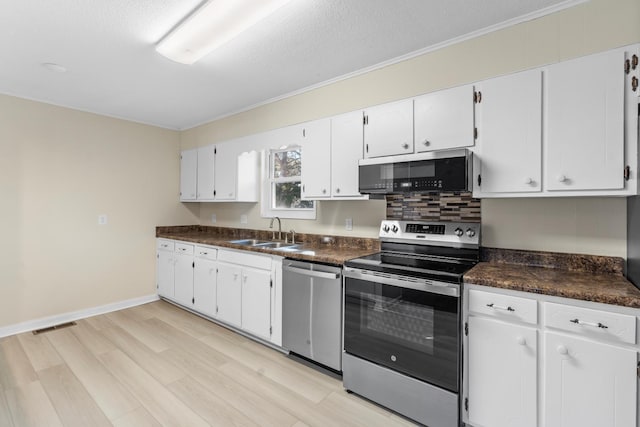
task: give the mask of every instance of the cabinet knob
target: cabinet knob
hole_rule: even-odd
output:
[[[526,339],[524,337],[520,336],[519,335],[516,339],[517,344],[522,346],[526,345]]]
[[[323,189],[322,192],[324,194],[326,194],[326,189]]]
[[[430,146],[430,144],[431,144],[429,140],[426,140],[422,143],[426,146]]]
[[[567,177],[565,175],[561,175],[558,177],[558,181],[561,182],[565,182],[567,181]]]
[[[531,185],[534,182],[532,178],[526,178],[525,180],[525,184]]]
[[[233,277],[234,275],[234,280],[235,282],[238,278],[238,274],[236,273],[234,273]]]
[[[402,143],[402,147],[403,149],[407,149],[409,148],[409,144],[405,143],[403,145]]]
[[[336,193],[340,193],[340,189],[338,188],[336,188]]]
[[[557,350],[558,353],[562,355],[567,355],[569,352],[566,346],[562,345],[559,345],[556,350]]]

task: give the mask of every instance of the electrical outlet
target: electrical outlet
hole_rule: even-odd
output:
[[[353,222],[352,218],[346,218],[345,223],[345,229],[349,231],[353,230]]]
[[[214,223],[215,224],[217,220],[217,218],[216,214],[212,214],[211,217],[211,223]]]
[[[247,224],[248,222],[248,218],[246,214],[244,214],[240,216],[240,223],[243,224]]]
[[[106,214],[100,214],[98,217],[98,225],[106,225],[108,221],[108,218]]]

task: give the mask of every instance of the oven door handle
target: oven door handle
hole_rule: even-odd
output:
[[[343,267],[343,277],[350,278],[371,282],[378,283],[421,291],[449,296],[456,297],[460,297],[460,285],[443,282],[433,281],[426,279],[410,278],[398,275],[383,273],[372,272],[365,270],[349,267]]]
[[[283,266],[283,271],[288,271],[296,273],[307,276],[326,279],[333,280],[340,278],[340,275],[336,273],[333,273],[304,269],[287,265]]]

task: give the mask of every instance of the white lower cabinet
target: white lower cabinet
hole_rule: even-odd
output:
[[[231,265],[219,262],[217,276],[217,317],[221,320],[234,326],[241,327],[241,281],[242,267],[235,265]]]
[[[157,239],[157,262],[156,267],[158,295],[208,317],[280,346],[282,333],[281,292],[281,257],[187,243],[165,239]]]
[[[545,393],[545,426],[562,427],[623,427],[636,426],[637,380],[637,351],[609,344],[548,331],[544,335],[544,353],[545,369],[544,373]]]
[[[193,281],[193,309],[208,316],[212,317],[216,317],[217,293],[217,274],[216,249],[197,246],[194,260]]]
[[[248,268],[244,268],[242,274],[242,295],[241,299],[242,319],[242,328],[247,331],[263,338],[269,339],[271,334],[271,271]]]
[[[638,427],[638,350],[636,326],[638,322],[637,310],[628,308],[470,285],[466,285],[464,304],[465,334],[464,345],[465,351],[463,395],[464,399],[463,419],[467,425],[475,427],[604,427]]]
[[[537,329],[476,316],[469,318],[469,337],[468,341],[469,363],[468,415],[470,424],[479,427],[537,427],[537,386]]]

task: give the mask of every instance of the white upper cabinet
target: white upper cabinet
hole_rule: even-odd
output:
[[[420,96],[414,99],[415,152],[423,152],[473,146],[475,142],[474,133],[474,85],[465,85],[435,92]]]
[[[180,201],[195,201],[197,192],[197,149],[183,150],[180,157]]]
[[[201,147],[197,149],[197,198],[199,201],[214,200],[214,174],[215,152],[215,146],[211,145],[212,146]]]
[[[545,112],[546,131],[545,160],[546,168],[545,177],[547,190],[615,190],[624,188],[625,149],[624,145],[625,109],[625,77],[624,70],[625,52],[619,49],[552,65],[546,69]]]
[[[216,144],[215,191],[215,200],[234,200],[236,196],[236,181],[238,172],[237,167],[237,158],[238,154],[232,143]]]
[[[413,98],[400,101],[381,105],[366,109],[364,113],[364,136],[365,150],[364,157],[368,158],[375,157],[409,154],[414,152],[413,129]]]
[[[260,153],[257,151],[242,152],[237,159],[237,172],[236,195],[236,201],[247,202],[256,202],[259,200],[260,188]]]
[[[531,193],[539,193],[542,188],[541,176],[542,134],[542,71],[537,69],[488,80],[477,84],[478,102],[476,107],[478,135],[478,147],[476,151],[474,170],[474,196],[479,197],[486,193],[524,192]]]
[[[331,118],[331,194],[332,198],[360,198],[364,197],[359,192],[359,178],[358,161],[363,158],[363,115],[362,111],[356,111],[336,116]]]
[[[304,123],[300,128],[302,138],[301,147],[301,180],[303,185],[302,190],[302,197],[308,199],[314,199],[329,198],[331,195],[331,120],[327,118],[315,121]]]

